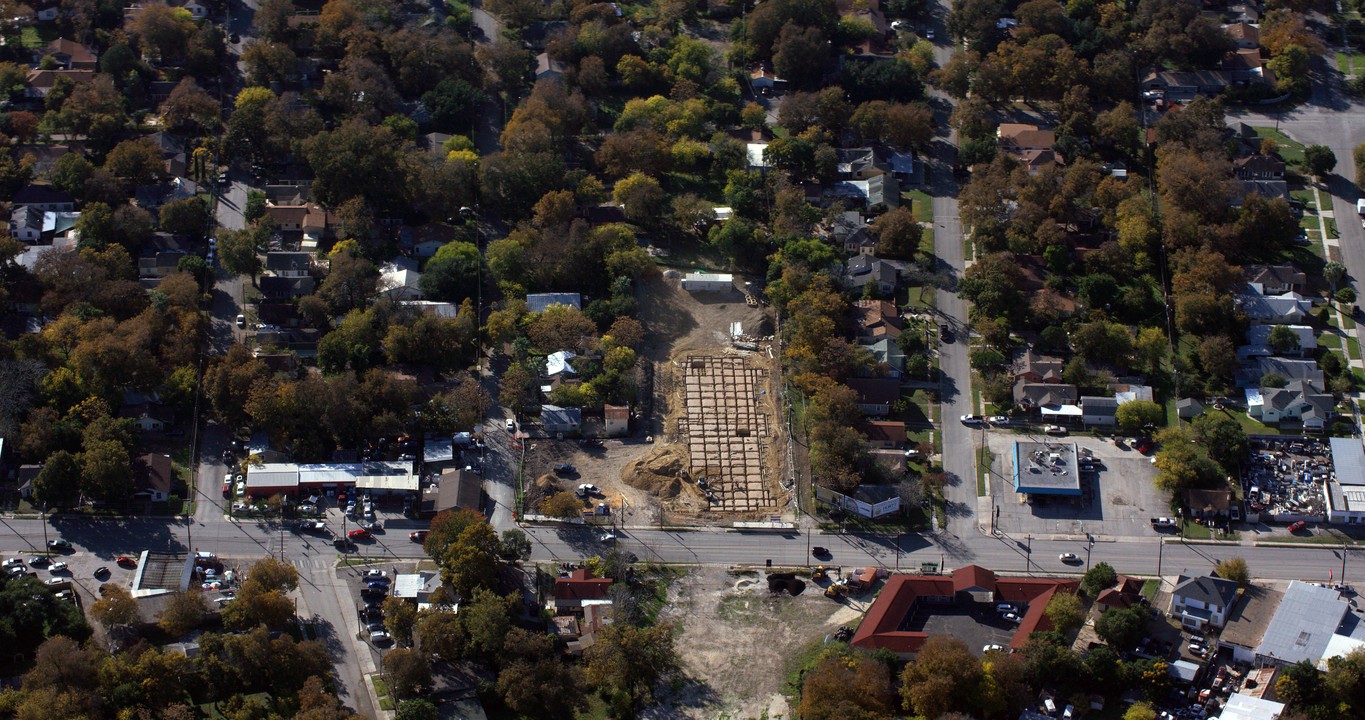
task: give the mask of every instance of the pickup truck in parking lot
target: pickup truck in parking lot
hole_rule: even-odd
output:
[[[1149,519],[1151,526],[1155,529],[1166,529],[1178,527],[1178,522],[1174,519],[1167,517],[1154,517]]]

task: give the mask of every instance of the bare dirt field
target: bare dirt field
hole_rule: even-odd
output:
[[[622,470],[653,450],[653,446],[637,440],[605,440],[600,448],[582,448],[573,440],[536,439],[528,446],[526,458],[526,473],[540,489],[537,497],[528,498],[528,505],[534,508],[543,497],[558,491],[572,491],[581,483],[595,484],[602,490],[602,497],[593,498],[591,503],[606,502],[615,514],[624,512],[624,517],[617,519],[627,525],[653,524],[658,522],[658,503],[647,490],[629,486],[622,482]],[[560,464],[574,465],[578,471],[576,476],[556,476],[553,471]]]
[[[724,718],[792,717],[785,695],[787,676],[795,663],[814,645],[846,623],[855,628],[873,595],[837,601],[823,597],[822,588],[812,582],[800,596],[770,595],[763,575],[757,572],[741,574],[715,568],[696,569],[674,583],[659,621],[681,623],[678,644],[686,675],[693,681],[676,698],[651,712],[651,717]]]

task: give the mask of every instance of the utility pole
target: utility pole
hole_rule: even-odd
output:
[[[1087,548],[1086,569],[1088,573],[1091,566],[1091,552],[1095,543],[1094,536],[1087,532]]]
[[[46,502],[44,502],[42,508],[43,510],[42,523],[44,538],[44,550],[48,550],[48,520],[47,511],[48,507]]]
[[[1157,575],[1159,582],[1162,575],[1161,571],[1162,565],[1162,559],[1164,551],[1164,538],[1158,538],[1158,558]]]
[[[1341,576],[1340,584],[1344,585],[1346,582],[1346,571],[1347,545],[1343,539],[1343,542],[1341,552],[1342,566],[1340,578]]]
[[[1025,537],[1027,537],[1025,571],[1026,573],[1031,572],[1031,533]]]

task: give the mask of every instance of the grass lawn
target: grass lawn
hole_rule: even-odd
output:
[[[977,456],[977,489],[978,497],[984,497],[987,493],[987,483],[994,457],[988,446],[983,445],[978,449]]]
[[[1342,73],[1346,75],[1359,74],[1365,73],[1365,54],[1337,52],[1336,56],[1337,66]]]
[[[394,709],[394,702],[389,690],[386,682],[377,674],[370,677],[373,684],[375,692],[382,710],[391,711]]]
[[[1165,410],[1167,427],[1178,427],[1180,423],[1180,419],[1178,415],[1178,411],[1175,398],[1172,398],[1167,400],[1164,406]]]
[[[1281,158],[1288,164],[1299,165],[1304,161],[1304,146],[1278,130],[1272,127],[1257,126],[1252,128],[1260,138],[1273,138],[1277,144],[1278,152]]]
[[[1155,599],[1155,597],[1160,588],[1161,581],[1156,579],[1149,579],[1144,582],[1140,593],[1150,601]]]
[[[1246,433],[1251,434],[1266,434],[1275,435],[1279,434],[1279,430],[1273,426],[1266,425],[1255,419],[1248,416],[1246,412],[1240,411],[1229,410],[1225,408],[1221,411],[1236,420]],[[1209,408],[1209,412],[1220,412],[1220,411]]]
[[[936,301],[936,289],[930,286],[911,286],[907,292],[907,299],[904,307],[908,309],[911,308],[934,308]]]
[[[1341,349],[1341,338],[1333,333],[1327,332],[1318,334],[1317,341],[1318,346],[1333,349]]]
[[[1335,218],[1324,218],[1328,239],[1338,239],[1340,236],[1336,224]]]
[[[902,198],[911,202],[911,208],[917,220],[924,223],[932,223],[933,219],[932,198],[928,194],[921,190],[912,190],[902,193]],[[932,236],[932,230],[929,234]]]
[[[1303,203],[1305,214],[1313,213],[1317,213],[1315,194],[1311,188],[1298,188],[1290,191],[1291,197]]]
[[[1217,539],[1218,540],[1236,540],[1238,536],[1237,532],[1235,531],[1225,535],[1220,532],[1216,538],[1207,526],[1194,522],[1192,519],[1186,518],[1183,535],[1186,539],[1199,540]]]
[[[1361,359],[1361,350],[1359,342],[1354,336],[1348,335],[1346,338],[1347,351],[1350,359]]]
[[[1338,546],[1343,544],[1352,545],[1357,544],[1355,540],[1337,530],[1329,528],[1321,528],[1311,534],[1307,535],[1292,535],[1274,536],[1266,540],[1266,542],[1277,542],[1319,545],[1329,545]]]

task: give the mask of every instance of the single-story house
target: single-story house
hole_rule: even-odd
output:
[[[38,65],[44,57],[52,57],[62,69],[96,70],[98,66],[98,57],[91,49],[77,42],[64,38],[58,38],[44,46],[41,53],[36,53],[33,58],[33,64]]]
[[[1271,295],[1280,295],[1291,292],[1302,293],[1307,289],[1307,283],[1306,274],[1290,265],[1248,265],[1243,267],[1244,276],[1247,282],[1259,284],[1264,294]]]
[[[1247,388],[1245,392],[1248,415],[1268,424],[1286,421],[1300,421],[1306,430],[1323,430],[1334,414],[1335,402],[1333,396],[1319,390],[1307,381],[1290,381],[1284,388]]]
[[[276,251],[266,252],[264,271],[269,274],[279,277],[301,277],[309,275],[312,265],[312,254],[304,252]]]
[[[890,414],[892,406],[901,397],[899,380],[894,378],[848,378],[843,382],[857,393],[857,407],[864,415],[881,416]]]
[[[884,337],[876,341],[862,346],[869,351],[878,363],[884,363],[889,370],[889,377],[900,378],[904,373],[906,357],[897,341],[889,337]]]
[[[851,258],[846,262],[843,275],[844,281],[850,288],[860,289],[871,284],[882,294],[889,294],[894,292],[898,286],[900,269],[897,265],[870,255],[858,255]]]
[[[543,405],[541,409],[541,422],[546,432],[555,433],[573,433],[579,430],[582,420],[580,408],[565,408],[553,405]]]
[[[556,611],[570,612],[580,609],[589,604],[610,604],[610,589],[614,579],[597,577],[591,570],[580,568],[563,577],[556,578],[553,593],[553,606]]]
[[[1082,414],[1082,422],[1088,426],[1110,427],[1116,424],[1116,413],[1118,406],[1117,398],[1111,397],[1089,396],[1081,396],[1080,403]]]
[[[419,506],[420,515],[429,517],[445,511],[461,508],[483,513],[483,476],[468,470],[456,468],[443,470],[437,484],[424,489]]]
[[[135,497],[142,497],[154,502],[165,502],[172,491],[174,471],[170,456],[158,454],[146,454],[137,458],[133,464],[134,483],[136,488]]]
[[[11,200],[11,206],[31,206],[43,211],[68,212],[75,210],[75,199],[68,193],[45,183],[34,183],[26,186],[17,191]]]
[[[581,309],[581,295],[577,293],[563,292],[559,293],[535,293],[527,295],[526,300],[528,312],[535,313],[542,312],[551,306],[558,305]]]
[[[867,438],[869,447],[881,449],[902,449],[907,441],[907,435],[905,423],[900,421],[865,421],[857,424],[857,430]]]

